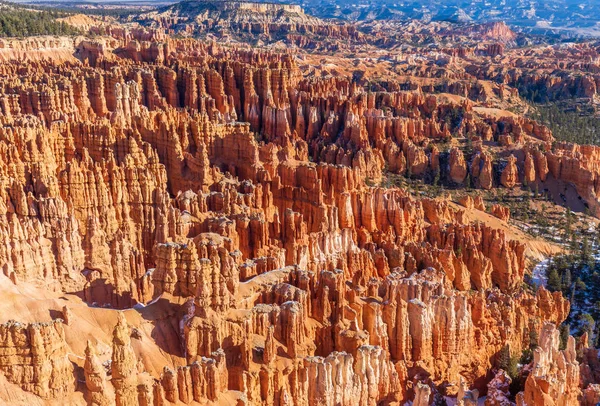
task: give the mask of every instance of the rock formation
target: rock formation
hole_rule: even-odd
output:
[[[492,214],[502,220],[507,221],[510,219],[510,211],[508,207],[497,204],[493,204],[491,210]]]
[[[508,159],[508,163],[502,172],[500,181],[502,185],[507,188],[513,188],[517,184],[518,180],[518,170],[516,164],[516,159],[512,154]]]
[[[559,350],[559,332],[553,324],[547,322],[542,329],[539,342],[539,347],[535,349],[531,372],[526,381],[524,392],[518,394],[517,405],[564,405],[577,404],[581,393],[579,386],[579,364],[576,358],[575,339],[569,336],[566,350]]]
[[[555,326],[567,318],[570,303],[558,292],[524,289],[529,239],[516,239],[508,208],[493,204],[490,217],[481,196],[460,198],[460,208],[449,198],[427,196],[420,188],[476,188],[482,194],[495,187],[514,188],[519,183],[570,182],[595,213],[600,213],[599,148],[555,143],[548,129],[530,119],[495,108],[506,97],[520,104],[516,90],[490,82],[469,81],[444,68],[456,58],[507,55],[514,34],[503,24],[433,33],[463,38],[482,35],[494,42],[481,48],[446,49],[433,64],[410,64],[408,77],[431,79],[370,83],[372,71],[346,68],[370,62],[356,56],[329,68],[310,53],[234,45],[170,35],[171,31],[209,35],[227,23],[221,34],[298,43],[299,48],[330,46],[332,38],[348,39],[353,44],[390,47],[406,40],[359,31],[351,24],[323,24],[296,6],[224,2],[214,10],[199,4],[198,20],[175,13],[177,7],[194,7],[193,1],[133,17],[149,26],[85,23],[91,35],[57,42],[12,42],[1,49],[71,48],[70,58],[19,58],[20,53],[0,52],[0,281],[14,290],[14,300],[35,287],[50,295],[48,310],[19,313],[23,319],[56,319],[45,323],[10,322],[0,325],[0,375],[17,390],[50,401],[105,405],[234,404],[263,405],[428,404],[446,387],[461,405],[474,405],[485,392],[487,405],[506,405],[508,376],[493,365],[495,354],[508,345],[517,352],[527,348],[530,331],[540,332],[540,342],[521,402],[568,402],[597,398],[592,386],[581,393],[573,341],[565,351],[559,351]],[[102,311],[96,335],[85,329],[97,316]],[[400,57],[414,59],[415,49]]]
[[[0,325],[0,371],[9,382],[13,383],[27,391],[35,394],[43,399],[55,399],[75,390],[76,382],[73,367],[68,357],[62,322],[58,321],[46,323],[24,324],[13,321]]]

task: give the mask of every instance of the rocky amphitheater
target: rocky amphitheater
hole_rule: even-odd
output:
[[[510,46],[515,34],[504,24],[458,28],[443,25],[407,26],[386,38],[387,27],[373,24],[369,33],[350,24],[322,23],[299,8],[237,4],[205,18],[217,25],[226,10],[238,13],[226,37],[237,41],[174,35],[175,25],[187,25],[183,32],[214,32],[214,26],[160,12],[147,13],[153,24],[107,22],[81,17],[82,36],[0,39],[0,405],[258,405],[273,406],[478,405],[596,405],[600,400],[598,352],[584,338],[569,337],[566,348],[559,349],[559,326],[571,311],[568,299],[541,286],[533,290],[525,283],[535,262],[564,250],[559,244],[527,234],[515,225],[508,207],[483,198],[492,193],[508,193],[527,184],[550,190],[568,186],[571,198],[584,202],[590,214],[600,216],[600,148],[556,141],[550,129],[524,114],[516,84],[545,82],[556,95],[575,87],[581,97],[596,98],[600,81],[597,45],[525,49]],[[511,378],[497,365],[505,347],[517,355],[529,347],[533,333],[539,338],[519,392],[511,395]],[[445,49],[399,46],[406,38],[426,35],[455,38]],[[394,181],[400,176],[442,186],[433,195]],[[243,42],[248,35],[290,44],[285,48]],[[269,16],[254,23],[252,12]],[[578,68],[586,75],[560,74]],[[378,57],[358,55],[360,48]]]

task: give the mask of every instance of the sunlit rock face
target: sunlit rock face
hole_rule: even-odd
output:
[[[413,178],[439,182],[457,189],[508,190],[550,179],[570,182],[598,214],[599,148],[553,143],[548,129],[521,115],[499,113],[491,106],[508,87],[457,80],[442,93],[417,78],[390,82],[388,88],[371,91],[343,66],[355,59],[339,54],[339,71],[324,73],[303,60],[308,54],[174,37],[164,30],[180,23],[171,15],[150,15],[156,28],[88,24],[91,35],[57,40],[2,40],[0,51],[0,298],[0,402],[65,402],[94,405],[234,404],[239,405],[356,405],[400,404],[427,405],[443,394],[457,399],[458,404],[473,405],[484,395],[502,404],[510,377],[496,368],[498,355],[507,344],[515,355],[527,347],[533,331],[541,337],[528,379],[517,401],[524,405],[569,405],[599,398],[593,386],[581,392],[574,342],[559,352],[556,328],[569,314],[569,303],[560,294],[523,287],[530,239],[514,232],[508,207],[494,204],[488,214],[481,196],[460,197],[460,206],[441,193],[433,199],[392,180]],[[306,48],[317,34],[372,45],[353,25],[323,23],[294,6],[228,3],[223,10],[236,16],[231,25],[238,32],[273,36],[294,31]],[[485,44],[485,49],[447,48],[448,77],[457,58],[505,55],[504,45]],[[509,44],[515,34],[504,25],[492,25],[488,35]],[[434,76],[425,64],[416,66],[424,76]],[[18,58],[23,50],[32,51],[28,58]],[[262,14],[260,23],[247,16]]]

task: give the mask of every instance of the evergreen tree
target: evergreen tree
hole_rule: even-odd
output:
[[[1,10],[0,15],[0,36],[13,37],[21,37],[33,35],[74,35],[82,33],[78,29],[63,22],[56,21],[57,18],[65,16],[69,14],[43,10],[31,10],[11,5],[11,7],[6,7]]]
[[[506,344],[500,351],[498,355],[497,362],[497,368],[506,371],[508,370],[511,359],[510,352],[510,348],[508,344]]]
[[[530,342],[529,346],[531,350],[537,348],[539,341],[539,336],[536,330],[535,329],[531,329],[529,335]]]
[[[434,175],[433,182],[433,186],[438,186],[440,178],[440,171],[438,170],[436,170]]]
[[[572,218],[571,211],[568,207],[567,209],[566,216],[565,231],[564,229],[565,235],[565,239],[569,239],[571,237],[572,229],[571,231],[572,222]]]
[[[543,101],[547,101],[545,105],[536,105],[536,112],[532,117],[550,128],[556,140],[574,142],[582,144],[600,144],[600,118],[593,115],[582,115],[577,111],[570,111],[567,109],[561,109],[555,104],[549,106],[549,100],[547,96],[538,96],[536,102]],[[531,99],[532,94],[524,89],[524,97]]]
[[[592,259],[593,259],[591,250],[588,238],[585,234],[582,240],[580,254],[582,262],[589,265]]]
[[[444,396],[443,396],[438,392],[436,392],[434,396],[433,405],[436,406],[447,406],[447,402]]]
[[[560,325],[559,329],[560,337],[559,335],[560,341],[559,349],[563,350],[566,349],[567,344],[569,335],[570,335],[570,328],[569,324],[565,323],[564,323]]]
[[[517,357],[510,357],[508,365],[506,371],[509,376],[513,380],[517,379],[519,375],[519,371],[518,366],[519,358]]]
[[[577,294],[579,299],[583,300],[587,289],[587,287],[585,283],[580,277],[578,277],[573,285],[574,290],[572,294],[572,299],[570,300],[574,301],[575,299],[575,291]]]
[[[548,280],[547,281],[547,285],[548,289],[552,292],[559,291],[561,291],[562,284],[561,283],[560,277],[555,267],[550,267],[547,276]]]
[[[583,313],[578,317],[578,321],[580,324],[582,334],[583,333],[588,333],[588,337],[590,337],[591,338],[595,329],[595,321],[592,316],[588,313]]]
[[[570,287],[572,282],[571,276],[571,272],[569,268],[567,268],[563,274],[562,283],[562,289],[560,289],[564,292],[569,292]]]
[[[576,252],[579,248],[579,244],[577,239],[577,235],[575,233],[571,233],[570,238],[569,246],[571,251],[574,252]]]

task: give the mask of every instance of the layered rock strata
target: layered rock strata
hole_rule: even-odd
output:
[[[90,342],[79,360],[85,386],[77,387],[64,344],[64,329],[75,333],[80,320],[68,308],[62,311],[66,323],[0,326],[0,370],[9,382],[42,398],[57,399],[81,391],[89,404],[142,405],[203,402],[236,402],[240,404],[365,405],[413,400],[425,405],[444,383],[467,405],[487,390],[495,355],[507,344],[517,352],[527,347],[531,330],[544,333],[543,352],[555,345],[546,323],[562,323],[570,309],[562,295],[540,288],[535,294],[523,289],[526,246],[503,230],[481,222],[470,222],[446,200],[415,197],[406,189],[384,185],[392,176],[438,177],[442,183],[487,189],[558,179],[572,182],[595,209],[596,148],[554,144],[546,128],[519,116],[500,117],[479,112],[471,99],[453,99],[421,91],[367,92],[348,76],[305,77],[294,55],[158,36],[149,42],[148,32],[113,32],[108,36],[76,43],[77,61],[11,61],[0,64],[0,262],[2,273],[18,286],[38,285],[50,290],[75,294],[89,306],[115,308],[156,309],[175,333],[164,341],[159,330],[152,336],[173,359],[159,374],[147,370],[138,355],[145,348],[120,312],[110,343]],[[560,356],[536,354],[536,366],[566,359],[567,385],[576,382],[570,350]],[[480,140],[504,146],[519,145],[500,157],[490,154]],[[439,152],[455,136],[474,141],[473,149],[455,147]],[[463,202],[466,210],[486,209],[481,198]],[[541,384],[533,373],[524,399]],[[509,222],[504,208],[495,205],[491,213]]]

